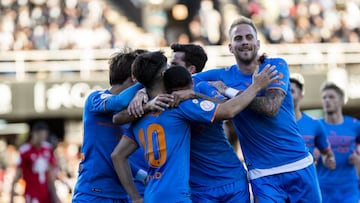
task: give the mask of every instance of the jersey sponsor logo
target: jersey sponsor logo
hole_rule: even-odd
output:
[[[161,178],[163,174],[162,173],[157,171],[158,172],[154,172],[156,173],[151,175],[149,174],[147,177],[147,182],[153,179],[160,179]]]
[[[199,102],[198,99],[194,99],[191,101],[195,104],[197,104]]]
[[[210,111],[214,109],[215,108],[215,104],[213,102],[206,100],[202,101],[201,100],[200,105],[201,109],[205,111]]]

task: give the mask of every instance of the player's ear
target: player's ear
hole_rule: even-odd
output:
[[[132,82],[137,82],[137,80],[133,74],[131,74],[131,78]]]
[[[232,46],[230,42],[228,45],[228,47],[230,52],[233,53]]]
[[[260,48],[260,40],[257,40],[256,44],[257,52]]]
[[[196,67],[193,65],[191,65],[187,67],[187,69],[191,74],[195,74],[196,72]]]

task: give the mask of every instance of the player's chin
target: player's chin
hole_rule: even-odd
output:
[[[248,64],[252,63],[253,59],[252,57],[240,57],[240,59],[244,64]]]
[[[247,52],[241,52],[239,55],[239,57],[242,61],[247,62],[251,62],[256,58],[256,54],[255,56],[254,53],[250,51],[245,51]]]

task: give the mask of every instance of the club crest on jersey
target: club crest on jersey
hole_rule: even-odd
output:
[[[201,109],[205,111],[210,111],[214,109],[215,108],[215,104],[213,102],[206,100],[202,101],[201,100],[200,105]]]

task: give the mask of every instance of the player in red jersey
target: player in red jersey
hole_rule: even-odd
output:
[[[49,132],[48,126],[42,122],[38,122],[33,125],[30,136],[30,141],[22,145],[19,149],[20,156],[17,165],[17,169],[11,190],[11,198],[10,202],[13,202],[15,193],[14,189],[16,184],[21,177],[25,180],[26,183],[24,195],[26,203],[61,203],[56,193],[54,182],[55,178],[55,173],[56,161],[51,144],[46,142]]]

